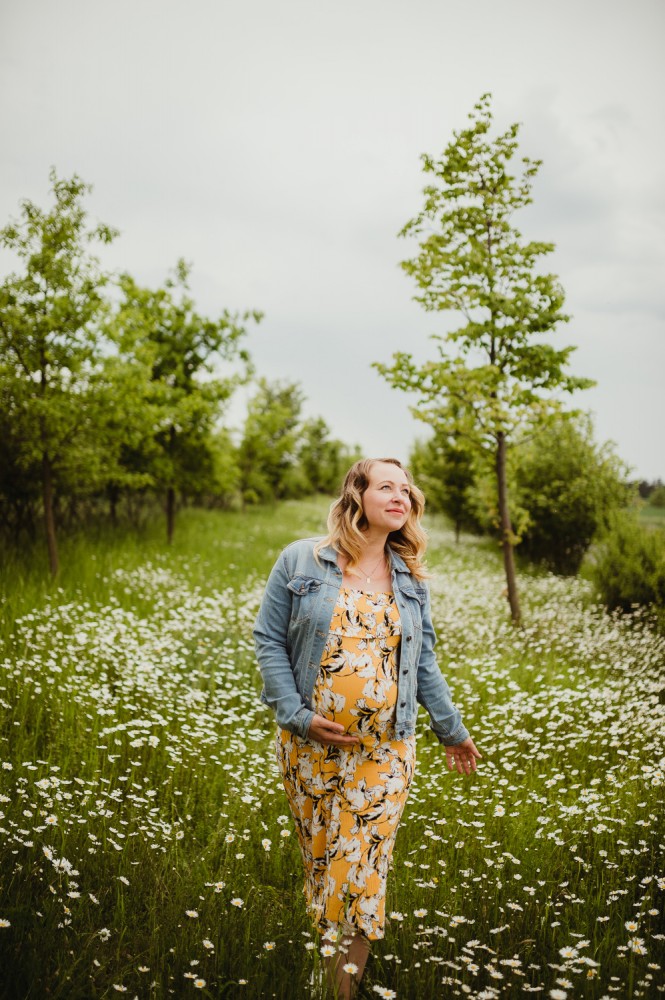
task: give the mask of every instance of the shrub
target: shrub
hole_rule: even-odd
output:
[[[634,490],[626,485],[626,470],[609,445],[600,446],[594,441],[591,420],[585,416],[561,418],[516,452],[514,501],[524,516],[519,532],[522,540],[518,552],[533,562],[542,563],[555,573],[576,574],[593,537],[607,525],[614,512],[627,505]]]
[[[610,610],[619,608],[627,612],[636,605],[651,606],[660,611],[665,610],[665,534],[640,526],[634,518],[625,514],[614,518],[610,527],[595,551],[589,567],[590,574],[600,593],[601,598]]]
[[[649,497],[649,502],[651,506],[661,508],[665,507],[665,485],[660,483],[655,486]]]

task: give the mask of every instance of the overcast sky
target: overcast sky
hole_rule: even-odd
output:
[[[521,151],[544,161],[534,187],[534,204],[515,220],[525,234],[557,244],[548,266],[561,277],[572,319],[554,338],[556,345],[576,344],[572,370],[597,380],[598,387],[577,395],[577,404],[594,411],[598,440],[612,439],[637,476],[665,478],[665,396],[663,127],[665,92],[662,51],[665,21],[663,0],[562,0],[548,4],[525,0],[235,0],[114,0],[0,0],[0,225],[16,214],[23,196],[47,204],[50,165],[64,177],[76,172],[95,187],[87,203],[92,215],[119,228],[122,235],[103,258],[108,267],[130,270],[141,283],[158,284],[181,255],[194,264],[192,287],[201,311],[259,308],[266,316],[248,342],[260,375],[300,381],[308,398],[307,413],[323,415],[334,434],[372,454],[406,457],[412,440],[428,432],[408,411],[415,400],[388,387],[369,364],[408,349],[420,360],[434,355],[429,335],[446,329],[446,316],[426,313],[411,299],[416,289],[398,265],[414,248],[396,234],[422,205],[421,152],[440,153],[483,92],[492,91],[497,128],[521,121]]]

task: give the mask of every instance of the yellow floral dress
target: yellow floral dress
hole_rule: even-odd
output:
[[[359,736],[361,743],[351,747],[327,746],[279,729],[276,742],[277,757],[298,835],[305,868],[304,892],[311,917],[321,931],[362,932],[370,941],[384,937],[386,879],[397,829],[408,794],[415,764],[415,736],[396,740],[394,730],[398,683],[398,654],[401,636],[399,612],[392,593],[368,592],[342,587],[335,607],[312,700],[313,711],[345,726],[345,732]]]

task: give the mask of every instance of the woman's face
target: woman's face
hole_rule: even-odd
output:
[[[405,523],[411,509],[410,488],[408,479],[404,471],[392,463],[376,462],[369,471],[369,484],[363,496],[363,510],[369,529],[388,533],[399,530]]]

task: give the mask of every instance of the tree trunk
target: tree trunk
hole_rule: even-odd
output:
[[[170,486],[167,488],[166,503],[167,539],[168,544],[171,544],[173,538],[175,522],[175,491],[174,487]]]
[[[167,486],[166,505],[167,535],[167,542],[170,546],[172,542],[175,524],[175,489],[173,485]],[[173,457],[175,449],[176,429],[172,424],[169,429],[168,452],[171,468],[170,473],[173,478],[174,474],[173,465]]]
[[[506,477],[506,448],[505,435],[502,431],[497,433],[496,466],[501,539],[508,596],[513,624],[520,625],[521,617],[515,570],[514,556],[513,535],[508,503],[508,493]]]
[[[109,511],[111,523],[114,529],[117,527],[117,505],[119,494],[119,488],[115,485],[110,485],[108,489],[109,505]]]
[[[42,458],[42,485],[45,527],[51,576],[56,577],[59,571],[59,562],[53,504],[53,487],[51,462],[45,453]]]
[[[459,519],[455,521],[455,540],[457,544],[459,544],[460,538],[461,525]]]

